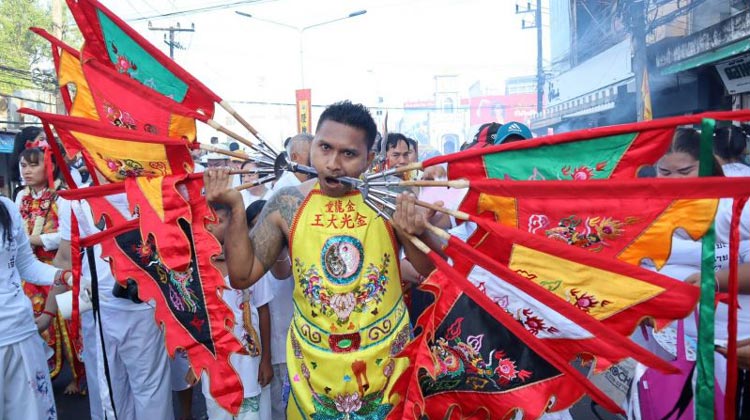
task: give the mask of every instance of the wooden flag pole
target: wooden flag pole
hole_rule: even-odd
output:
[[[277,155],[278,153],[266,142],[255,128],[247,121],[226,101],[222,100],[219,104],[224,109],[242,125],[261,143],[261,148],[265,147],[266,150],[272,154]]]
[[[266,156],[251,156],[243,152],[231,151],[217,147],[216,146],[199,143],[198,147],[202,150],[208,151],[243,160],[250,160],[262,165],[273,166],[273,162],[266,160]]]
[[[371,187],[409,186],[428,187],[445,187],[461,189],[468,188],[470,184],[468,180],[460,180],[438,181],[427,180],[411,181],[394,181],[386,180],[380,181],[372,180],[368,180],[367,184]]]
[[[384,177],[395,175],[414,170],[422,170],[423,166],[421,162],[414,162],[401,167],[396,168],[392,168],[381,172],[372,173],[364,177],[368,180],[374,180],[380,178],[386,178]]]
[[[244,183],[234,188],[239,191],[240,191],[254,187],[265,183],[273,181],[276,179],[275,175],[271,174],[273,175],[268,175],[262,178],[260,178],[254,181],[249,183]]]
[[[207,119],[206,124],[218,131],[222,133],[227,135],[232,138],[239,141],[245,145],[258,152],[268,157],[274,161],[276,157],[276,154],[272,152],[261,146],[255,144],[249,140],[234,132],[224,127],[212,119]]]

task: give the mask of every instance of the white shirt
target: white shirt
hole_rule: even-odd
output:
[[[675,258],[671,258],[658,273],[683,281],[687,276],[700,271],[701,252],[702,246],[700,241],[693,241],[688,238],[674,236],[673,239],[672,252]],[[739,304],[742,309],[737,312],[739,329],[739,339],[750,338],[750,315],[747,310],[750,306],[750,295],[741,295],[739,297]],[[728,306],[724,303],[719,303],[716,309],[715,318],[715,340],[726,340],[728,336],[727,326],[729,317],[728,312]],[[719,242],[717,237],[715,252],[715,267],[716,271],[728,268],[729,250],[728,243]],[[691,315],[688,322],[685,322],[685,332],[688,337],[697,338],[697,331]],[[748,263],[747,241],[743,241],[740,250],[740,263]],[[692,262],[687,261],[690,257],[694,258]]]
[[[243,204],[245,208],[246,208],[255,201],[267,199],[266,198],[268,194],[268,190],[264,187],[262,195],[253,195],[250,191],[250,189],[241,190],[241,194],[243,199]]]
[[[234,333],[244,347],[247,343],[246,334],[244,327],[242,305],[249,297],[252,325],[260,340],[259,316],[257,308],[267,304],[273,297],[269,281],[273,281],[273,277],[269,279],[270,273],[266,273],[261,279],[248,289],[240,290],[231,288],[228,276],[224,278],[228,288],[223,291],[223,299],[231,309],[235,317]],[[240,377],[243,387],[243,398],[258,396],[262,390],[258,381],[258,375],[261,356],[252,357],[246,354],[232,353],[230,357],[230,362]],[[202,391],[205,395],[209,395],[209,381],[202,380]],[[205,371],[202,377],[206,376]]]
[[[750,166],[737,162],[732,163],[728,163],[721,166],[725,176],[730,177],[743,177],[750,176]]]
[[[59,230],[51,233],[44,233],[39,235],[45,251],[49,251],[58,249],[61,240]],[[58,196],[56,201],[58,216],[62,213],[68,213],[70,209],[67,209],[68,201]],[[21,208],[23,199],[28,195],[28,189],[24,188],[17,194],[15,201],[16,206],[20,209]],[[37,199],[41,194],[34,194],[32,190],[32,196]]]
[[[5,346],[19,342],[37,333],[31,302],[22,290],[21,279],[31,283],[44,286],[53,284],[55,275],[59,270],[52,266],[40,262],[33,253],[27,236],[23,228],[21,215],[14,203],[5,197],[0,197],[0,205],[4,205],[10,214],[11,222],[11,236],[13,240],[9,243],[5,242],[6,231],[4,227],[0,226],[0,332],[0,346]]]
[[[153,310],[148,304],[137,304],[128,299],[115,297],[112,293],[115,283],[115,279],[108,261],[102,258],[102,249],[101,244],[93,245],[98,284],[100,303],[102,307],[131,311],[136,310]],[[59,232],[63,240],[71,241],[71,224],[70,209],[74,212],[77,218],[81,239],[100,232],[95,225],[91,208],[86,200],[71,201],[66,215],[59,211]],[[127,199],[125,193],[112,195],[107,198],[120,213],[127,219],[132,219],[127,206]],[[83,254],[82,261],[82,277],[91,280],[91,275],[87,255]],[[72,254],[71,248],[71,258],[79,257]]]

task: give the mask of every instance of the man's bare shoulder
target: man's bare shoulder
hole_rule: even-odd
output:
[[[284,187],[275,192],[269,199],[263,209],[264,216],[268,216],[277,211],[282,219],[286,223],[287,228],[291,226],[297,211],[312,187],[307,185],[308,181],[300,185]]]

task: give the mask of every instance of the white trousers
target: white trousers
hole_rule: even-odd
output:
[[[155,323],[153,310],[127,311],[102,306],[101,315],[106,353],[112,385],[112,392],[118,420],[142,420],[161,419],[170,420],[174,418],[170,378],[169,359],[166,352],[164,336]],[[108,388],[103,369],[98,369],[98,383],[100,388]],[[106,392],[100,392],[101,398],[109,398]],[[95,338],[99,342],[99,332],[97,327]]]
[[[83,360],[86,367],[85,371],[88,393],[91,420],[105,420],[104,412],[100,395],[99,376],[98,372],[101,362],[97,351],[98,345],[98,330],[94,320],[93,311],[85,311],[80,314],[81,320],[81,327],[83,343]],[[104,400],[108,402],[108,395]]]
[[[0,346],[0,419],[5,420],[27,419],[56,420],[57,415],[53,391],[49,375],[45,352],[46,345],[38,334],[34,334],[19,342],[5,346]]]

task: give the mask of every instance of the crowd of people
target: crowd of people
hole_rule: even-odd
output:
[[[243,398],[239,413],[229,413],[210,395],[208,375],[197,377],[185,352],[168,357],[163,332],[155,322],[153,302],[139,300],[134,282],[116,281],[99,245],[87,249],[84,256],[72,254],[71,242],[78,235],[83,239],[102,231],[86,200],[64,201],[57,192],[66,187],[59,172],[72,171],[83,186],[89,176],[73,158],[57,163],[41,130],[28,126],[17,135],[16,152],[20,184],[14,201],[0,196],[0,328],[4,333],[0,341],[0,419],[55,419],[56,410],[50,382],[67,362],[73,375],[64,393],[88,393],[91,419],[174,419],[173,391],[179,403],[179,418],[191,418],[192,392],[200,384],[209,419],[384,418],[398,401],[390,392],[408,362],[396,356],[412,336],[413,322],[433,299],[415,287],[435,268],[413,240],[414,236],[437,251],[443,244],[425,228],[429,222],[466,241],[476,227],[471,223],[458,224],[451,217],[416,206],[417,198],[455,209],[462,197],[454,191],[425,189],[399,193],[390,221],[380,217],[342,177],[359,178],[363,173],[403,167],[418,161],[418,142],[401,133],[389,133],[381,138],[367,108],[344,101],[330,106],[319,117],[315,135],[297,134],[283,144],[290,161],[315,168],[318,178],[288,171],[273,182],[237,190],[240,185],[253,183],[264,174],[230,175],[230,169],[257,169],[256,162],[233,159],[221,154],[195,155],[197,170],[204,171],[205,196],[218,218],[207,227],[224,249],[213,263],[227,281],[223,297],[235,317],[233,332],[246,351],[230,358],[241,379]],[[700,133],[690,127],[677,130],[671,147],[645,177],[697,177],[698,173]],[[82,301],[91,293],[92,276],[96,276],[100,322],[88,311],[81,311],[81,332],[76,335],[58,307],[56,297],[70,289],[70,269],[77,258],[81,263]],[[743,161],[748,139],[736,126],[718,130],[714,138],[715,176],[749,176],[750,168]],[[660,273],[692,283],[699,282],[701,244],[678,230],[673,237],[672,253]],[[484,124],[462,150],[529,139],[532,131],[519,122]],[[728,288],[728,247],[732,200],[721,200],[716,217],[716,274],[720,288]],[[750,217],[741,217],[740,274],[750,274]],[[439,165],[400,174],[405,179],[445,180],[446,168]],[[739,386],[738,415],[750,416],[750,390]],[[717,382],[723,390],[727,370],[723,348],[716,352]],[[132,219],[124,193],[112,196],[109,201],[127,219]],[[694,349],[697,332],[693,318],[684,320],[686,343]],[[726,332],[727,308],[722,302],[717,306],[716,331]],[[674,334],[666,341],[662,331],[657,339],[665,352],[676,354]],[[746,378],[750,348],[741,346],[741,378]],[[750,284],[741,284],[740,307],[750,306]],[[750,330],[750,312],[739,311],[740,332]],[[485,282],[487,273],[473,272],[472,283]],[[568,412],[546,414],[545,418],[572,418]]]

